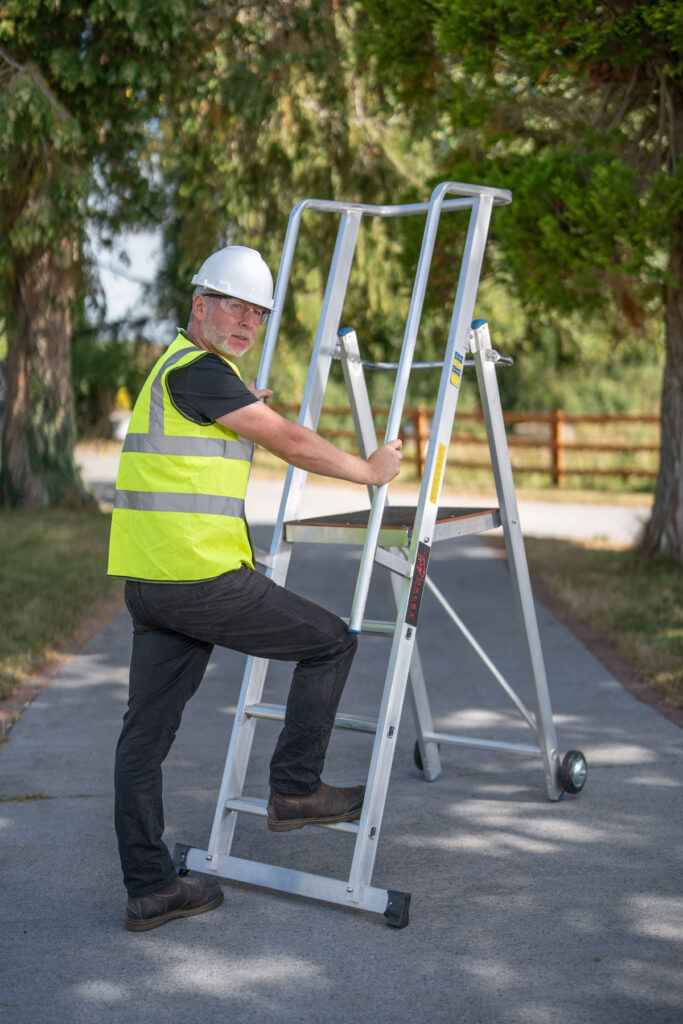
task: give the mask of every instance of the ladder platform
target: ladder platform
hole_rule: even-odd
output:
[[[286,542],[308,542],[363,545],[365,538],[370,513],[370,509],[292,521],[284,524]],[[474,534],[499,527],[501,523],[499,508],[467,508],[449,507],[439,507],[434,531],[433,542]],[[416,516],[416,506],[385,506],[378,541],[380,547],[406,547],[410,545]]]

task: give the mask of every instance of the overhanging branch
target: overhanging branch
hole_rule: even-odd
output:
[[[35,65],[29,64],[23,64],[15,60],[0,44],[0,58],[11,67],[20,73],[30,78],[46,97],[58,117],[65,122],[70,120],[70,115],[64,107],[55,96],[53,92]]]

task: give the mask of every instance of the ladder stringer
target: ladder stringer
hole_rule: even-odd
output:
[[[411,563],[417,559],[417,547],[425,534],[432,538],[437,511],[441,480],[434,480],[434,470],[438,467],[442,473],[448,443],[450,439],[464,363],[494,197],[490,194],[482,194],[472,200],[468,230],[456,294],[434,418],[439,430],[432,432],[416,515],[410,555]],[[453,188],[454,183],[444,182],[432,194],[402,347],[395,388],[386,430],[386,441],[397,438],[402,416],[438,224],[445,197]],[[350,618],[350,631],[359,632],[367,600],[372,570],[387,494],[387,485],[377,488],[373,500]]]
[[[341,217],[299,415],[299,423],[315,431],[318,425],[335,345],[337,332],[354,256],[361,220],[361,212],[348,209]],[[246,663],[213,824],[207,859],[214,870],[218,858],[229,854],[234,836],[237,812],[226,807],[227,802],[238,798],[242,793],[257,720],[246,714],[245,707],[261,702],[269,660],[251,657]],[[289,465],[287,470],[279,512],[272,538],[266,575],[281,585],[285,584],[293,546],[284,539],[284,522],[298,518],[307,477],[306,471]],[[291,217],[285,248],[287,259],[283,256],[282,275],[278,275],[276,292],[282,304],[287,287],[294,243],[298,234],[301,210]],[[266,387],[272,347],[265,346],[258,387]]]
[[[502,409],[496,377],[495,361],[489,357],[492,349],[488,325],[485,321],[476,321],[473,326],[472,345],[494,476],[501,512],[501,519],[516,605],[532,680],[536,714],[535,719],[543,760],[547,792],[550,799],[557,800],[563,795],[558,745],[553,721],[544,662],[518,510]]]
[[[403,593],[387,670],[368,776],[368,781],[349,878],[349,891],[353,894],[370,882],[375,861],[404,698],[414,644],[415,630],[405,625],[403,618],[408,603],[411,586],[410,581],[399,581]]]
[[[336,342],[342,310],[356,247],[362,214],[356,210],[347,210],[342,214],[328,277],[298,420],[300,424],[315,431],[318,425]],[[284,523],[299,517],[307,476],[307,471],[289,465],[287,471],[279,510],[269,552],[274,561],[267,574],[281,585],[285,583],[291,555],[291,545],[283,540]],[[267,337],[257,381],[258,387],[266,388],[274,343]],[[289,259],[280,269],[286,275],[281,282],[279,273],[276,294],[284,300],[291,263],[291,252]],[[298,220],[291,221],[284,249],[289,252],[292,248],[298,232]],[[294,233],[294,239],[289,239],[290,231]]]
[[[267,659],[249,657],[246,664],[217,802],[215,814],[206,859],[208,864],[205,870],[217,870],[218,859],[230,852],[238,815],[225,807],[228,801],[242,794],[257,721],[244,713],[246,706],[260,702],[263,693],[268,663]]]
[[[339,345],[344,377],[361,455],[367,459],[377,446],[372,409],[361,359],[356,330],[346,329],[339,334]],[[417,640],[414,639],[409,672],[409,697],[413,713],[425,778],[429,781],[436,781],[441,773],[441,764],[437,742],[423,739],[427,734],[434,733],[434,724],[429,703]],[[402,582],[390,571],[389,581],[397,616],[401,605]],[[401,555],[407,564],[409,552],[398,549],[389,549],[394,556]],[[375,490],[369,487],[371,501]]]

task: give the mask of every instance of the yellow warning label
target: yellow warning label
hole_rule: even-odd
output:
[[[446,454],[446,447],[443,443],[439,443],[436,462],[430,495],[430,502],[434,504],[438,503],[439,492]]]

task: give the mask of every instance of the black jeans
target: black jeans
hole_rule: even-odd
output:
[[[172,859],[162,839],[164,827],[161,766],[175,738],[185,705],[201,683],[214,644],[260,657],[296,662],[287,703],[284,726],[276,744],[270,767],[270,787],[285,793],[304,794],[317,790],[338,704],[358,643],[338,616],[276,584],[256,571],[243,567],[206,582],[190,584],[125,583],[125,599],[134,627],[128,708],[116,752],[115,782],[116,798],[115,821],[125,885],[130,895],[140,896],[168,885],[175,875]]]

